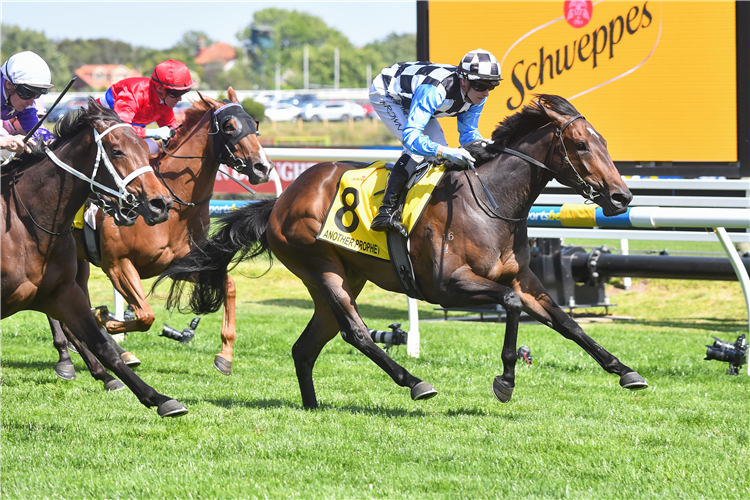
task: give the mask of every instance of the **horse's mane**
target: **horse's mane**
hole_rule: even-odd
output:
[[[573,116],[580,113],[565,99],[557,95],[541,94],[533,94],[536,98],[518,112],[505,118],[492,133],[493,146],[500,147],[507,147],[536,130],[546,125],[551,121],[541,107],[545,107],[559,114]],[[477,164],[483,164],[499,155],[497,151],[492,148],[486,149],[487,141],[478,140],[464,146],[477,160]]]
[[[101,106],[98,101],[89,96],[87,107],[81,108],[74,112],[67,112],[56,124],[53,131],[55,138],[49,145],[37,139],[36,144],[30,146],[31,153],[23,152],[12,161],[7,170],[17,171],[37,162],[42,158],[46,157],[45,146],[54,151],[70,141],[84,129],[93,127],[97,121],[109,122],[113,125],[119,123],[124,123],[113,110]]]
[[[207,111],[214,109],[210,101],[199,100],[197,101],[191,101],[192,106],[186,109],[182,125],[176,131],[175,136],[172,140],[172,144],[180,144],[182,140],[194,127],[203,117]]]

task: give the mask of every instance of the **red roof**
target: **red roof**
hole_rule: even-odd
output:
[[[230,45],[223,42],[216,42],[200,51],[194,60],[197,65],[203,65],[211,63],[220,63],[223,65],[236,58],[236,50]]]
[[[122,65],[114,64],[105,64],[99,65],[94,64],[82,66],[75,70],[75,73],[81,80],[94,89],[107,89],[112,85],[123,79],[141,76],[140,72]]]

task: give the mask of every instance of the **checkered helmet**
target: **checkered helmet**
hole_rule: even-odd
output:
[[[502,80],[500,65],[495,57],[488,51],[481,49],[477,49],[469,52],[462,58],[457,70],[458,74],[462,77],[471,80],[482,80],[498,82]]]

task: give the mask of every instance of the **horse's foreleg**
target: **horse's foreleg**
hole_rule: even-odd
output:
[[[55,365],[54,369],[57,376],[65,380],[73,380],[76,378],[75,369],[68,350],[68,342],[64,333],[60,322],[48,316],[47,318],[51,329],[53,339],[53,343],[58,352],[59,360]]]
[[[634,390],[648,388],[647,383],[639,374],[621,362],[585,333],[583,329],[551,299],[547,291],[533,272],[527,269],[517,276],[514,286],[524,305],[524,309],[529,315],[558,332],[566,338],[575,342],[602,366],[603,370],[620,376],[620,386]]]
[[[121,382],[108,373],[91,352],[72,333],[65,325],[58,323],[61,327],[61,331],[64,337],[74,346],[86,365],[93,378],[103,383],[106,390],[113,391],[124,389],[125,387]]]
[[[96,324],[83,291],[76,283],[69,286],[61,287],[54,296],[50,297],[50,304],[46,312],[51,316],[65,323],[75,337],[83,343],[105,367],[115,373],[118,378],[125,383],[137,397],[141,403],[148,407],[157,406],[159,416],[177,416],[186,413],[187,409],[178,402],[159,393],[140,379],[122,360],[113,347],[109,344]]]
[[[122,321],[110,316],[106,318],[103,325],[110,334],[124,333],[135,331],[148,331],[152,325],[155,319],[154,313],[146,299],[139,273],[128,259],[124,259],[116,263],[119,265],[108,266],[105,270],[114,286],[123,297],[127,303],[133,307],[135,320]]]
[[[233,358],[233,345],[236,339],[235,312],[236,288],[233,279],[227,274],[226,281],[226,295],[223,308],[223,319],[221,332],[222,346],[221,352],[215,356],[214,365],[220,372],[226,375],[230,375],[231,373]]]
[[[455,270],[452,274],[440,302],[442,307],[462,307],[472,305],[501,304],[506,312],[506,327],[501,357],[503,364],[503,374],[496,377],[493,383],[493,391],[498,400],[504,403],[510,401],[515,384],[515,367],[517,359],[517,336],[522,304],[517,293],[512,289],[472,273],[468,265]]]

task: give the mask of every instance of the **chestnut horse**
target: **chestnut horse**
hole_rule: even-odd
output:
[[[501,354],[504,370],[493,382],[494,395],[502,402],[510,401],[515,382],[516,342],[521,310],[577,343],[608,372],[619,375],[622,388],[637,389],[648,387],[644,379],[591,339],[554,301],[529,268],[530,255],[526,217],[534,201],[553,177],[601,206],[608,217],[625,212],[632,196],[608,154],[605,141],[565,98],[543,94],[520,112],[506,118],[492,134],[493,144],[480,140],[466,146],[478,161],[477,176],[465,170],[449,170],[435,189],[432,198],[410,234],[409,252],[418,286],[428,302],[446,307],[462,307],[501,303],[507,314],[505,338]],[[410,387],[412,400],[425,399],[437,394],[435,389],[400,366],[372,341],[354,301],[367,281],[394,292],[403,292],[390,263],[317,240],[326,212],[337,193],[339,178],[353,166],[335,162],[319,164],[307,170],[277,199],[248,206],[225,217],[215,235],[170,268],[158,279],[174,278],[167,306],[173,307],[179,302],[182,289],[189,281],[194,283],[189,306],[198,313],[218,309],[228,266],[234,261],[271,253],[304,282],[314,302],[314,315],[292,349],[304,407],[318,407],[311,371],[323,346],[341,331],[342,337],[382,368],[400,386]],[[494,209],[477,182],[483,183],[500,208]]]
[[[76,282],[76,248],[70,230],[75,214],[93,191],[105,211],[112,214],[115,222],[122,224],[133,223],[138,213],[149,226],[166,221],[173,199],[148,165],[148,148],[129,125],[124,123],[110,110],[105,109],[89,98],[88,108],[76,114],[67,114],[56,127],[57,138],[51,146],[40,143],[34,147],[33,153],[25,153],[5,167],[0,178],[2,195],[0,229],[2,249],[0,304],[3,318],[23,310],[39,311],[66,324],[72,332],[74,344],[87,346],[101,362],[124,382],[146,407],[157,406],[159,416],[177,416],[188,412],[182,404],[157,392],[145,383],[128,368],[102,334],[93,316],[85,293]],[[106,386],[111,389],[122,388],[122,384],[107,373]]]
[[[187,255],[195,241],[202,241],[207,234],[209,223],[209,205],[219,165],[225,163],[247,176],[252,184],[267,182],[273,165],[266,155],[257,138],[257,124],[238,103],[235,91],[230,87],[228,91],[229,102],[221,102],[204,96],[187,109],[183,124],[162,155],[156,158],[154,168],[175,201],[166,223],[150,227],[146,221],[137,221],[132,227],[116,227],[99,211],[96,221],[102,269],[110,279],[114,287],[134,309],[135,320],[121,321],[106,314],[97,314],[97,320],[111,333],[149,330],[155,318],[140,280],[159,275],[176,259]],[[228,277],[225,286],[224,319],[221,332],[222,350],[214,358],[214,366],[228,376],[231,372],[234,341],[236,337],[234,317],[235,283]],[[54,369],[64,379],[76,378],[64,333],[55,322],[51,321],[54,343],[61,357]],[[82,230],[75,230],[79,259],[79,283],[86,291],[90,266],[85,258]],[[106,372],[88,352],[78,350],[95,379],[103,380]]]

